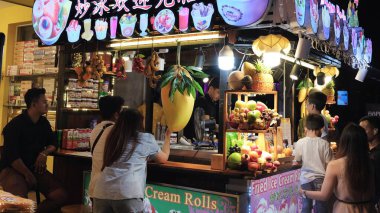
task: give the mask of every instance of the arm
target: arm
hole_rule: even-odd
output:
[[[155,155],[154,160],[155,162],[160,163],[166,163],[169,157],[170,153],[170,139],[171,131],[168,129],[165,134],[165,140],[161,150]]]
[[[35,162],[35,172],[39,173],[40,174],[44,173],[46,170],[46,166],[47,156],[49,155],[56,150],[57,144],[56,138],[53,132],[49,123],[47,123],[47,126],[49,138],[46,145],[45,149],[39,153]]]
[[[300,193],[302,194],[303,193],[307,196],[305,197],[315,200],[326,201],[332,196],[333,192],[334,189],[337,183],[337,179],[336,175],[334,171],[334,166],[330,163],[327,168],[326,175],[323,182],[322,186],[321,191],[308,191],[300,189]]]

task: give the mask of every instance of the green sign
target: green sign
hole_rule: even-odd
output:
[[[183,213],[234,213],[239,212],[238,205],[238,196],[214,192],[204,191],[196,191],[193,189],[181,188],[174,186],[147,184],[145,191],[145,212],[154,212]]]

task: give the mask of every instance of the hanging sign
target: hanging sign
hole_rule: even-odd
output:
[[[62,35],[63,42],[67,42],[74,43],[79,41],[104,40],[135,36],[147,36],[151,30],[155,30],[162,34],[168,34],[177,29],[185,33],[191,28],[191,23],[197,31],[201,31],[210,29],[214,14],[214,1],[208,0],[158,0],[156,1],[146,0],[48,0],[36,0],[33,6],[33,27],[36,33],[44,44],[51,45],[57,42]],[[190,20],[191,13],[192,23]]]
[[[209,191],[200,191],[198,190],[169,185],[147,184],[145,191],[145,197],[144,212],[157,212],[180,213],[228,213],[239,212],[239,197],[235,195],[218,193]]]
[[[296,15],[297,21],[300,26],[303,26],[305,23],[306,4],[306,0],[295,0]]]
[[[365,48],[364,59],[366,62],[367,63],[371,63],[372,59],[372,41],[371,39],[367,39],[365,43],[366,44]]]
[[[343,28],[343,48],[346,52],[349,48],[349,44],[350,34],[348,28],[347,23],[348,22],[344,21]]]
[[[217,0],[218,10],[224,21],[228,24],[234,26],[242,26],[253,25],[261,20],[265,15],[270,4],[270,0]]]
[[[318,32],[319,16],[319,9],[318,0],[310,0],[310,11],[311,27],[314,34],[316,34]]]

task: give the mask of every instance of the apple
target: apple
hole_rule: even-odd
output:
[[[235,117],[235,116],[232,112],[229,116],[229,121],[233,121]]]
[[[255,123],[253,122],[257,119],[256,118],[253,111],[249,111],[247,114],[248,122],[251,123]]]
[[[246,103],[243,101],[239,100],[235,102],[235,108],[237,108],[241,109],[246,108]]]
[[[250,160],[250,155],[246,154],[242,154],[241,157],[241,162],[244,163],[248,163]]]
[[[251,150],[251,148],[247,145],[243,145],[241,148],[241,154],[249,154]]]
[[[227,162],[228,167],[232,169],[239,169],[241,166],[241,154],[236,152],[233,153],[228,157]]]
[[[276,161],[273,162],[273,165],[277,167],[281,166],[280,165],[280,162],[276,160]]]
[[[254,150],[258,149],[258,146],[255,144],[251,146],[251,151],[256,151]]]
[[[268,109],[268,107],[263,103],[259,101],[256,103],[256,110],[260,110],[258,111],[262,112],[266,109]]]
[[[256,119],[259,119],[261,116],[261,112],[259,110],[255,110],[254,109],[253,114]]]
[[[249,100],[246,104],[247,108],[251,111],[255,110],[256,108],[257,103],[253,100]]]
[[[269,162],[268,162],[265,164],[266,168],[272,168],[273,167],[273,163]]]
[[[249,153],[251,160],[254,159],[258,159],[259,157],[258,153],[255,151],[250,151]]]
[[[265,158],[267,162],[268,160],[268,162],[272,161],[272,156],[271,155],[267,155]]]
[[[256,151],[258,154],[260,158],[262,154],[262,151],[258,149],[255,149],[257,150],[253,150]]]
[[[260,165],[256,162],[249,162],[248,165],[248,170],[251,171],[255,171],[259,169]]]
[[[333,117],[337,120],[340,118],[338,117],[340,116],[336,115]]]

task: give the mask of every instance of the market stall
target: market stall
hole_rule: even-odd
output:
[[[305,96],[314,83],[308,78],[316,78],[315,83],[329,98],[329,104],[336,102],[332,83],[319,81],[338,77],[340,61],[333,58],[330,63],[331,67],[318,67],[325,64],[329,52],[349,57],[348,62],[363,69],[371,56],[371,41],[364,39],[364,33],[355,22],[355,5],[349,4],[350,16],[346,17],[345,12],[326,1],[316,8],[305,1],[290,2],[266,1],[161,1],[153,3],[148,1],[112,1],[102,0],[97,2],[77,1],[48,1],[36,0],[33,9],[33,27],[40,40],[39,46],[58,45],[57,127],[62,148],[55,154],[54,172],[65,185],[70,194],[69,203],[81,203],[86,191],[83,187],[83,172],[91,169],[88,132],[99,120],[97,100],[104,95],[122,95],[126,100],[126,107],[139,107],[144,114],[146,130],[153,133],[158,141],[162,140],[163,133],[167,127],[174,132],[169,164],[148,164],[148,183],[145,194],[157,211],[206,212],[229,212],[292,211],[300,208],[297,194],[300,169],[292,167],[292,146],[296,138],[297,118],[305,116]],[[218,139],[206,134],[206,124],[194,125],[202,134],[193,145],[181,141],[181,131],[189,121],[192,114],[196,96],[203,93],[201,82],[218,63],[220,70],[220,118]],[[207,58],[208,68],[202,69],[193,65],[194,47]],[[290,74],[298,78],[305,77],[296,86],[289,77],[288,66],[296,67]],[[347,42],[350,37],[356,61],[352,60]],[[323,56],[318,58],[309,53],[312,47]],[[329,121],[332,128],[339,118],[334,117]],[[301,110],[300,116],[294,114],[297,105]],[[296,52],[291,45],[299,39]],[[301,72],[297,66],[306,67],[307,71]],[[265,22],[270,23],[268,28],[261,30],[255,28],[265,28]],[[299,92],[298,102],[295,97],[296,87]],[[342,30],[347,37],[341,41]],[[320,31],[317,27],[319,22],[323,23]],[[258,7],[246,7],[254,3]],[[351,33],[346,32],[349,23]],[[330,26],[330,21],[334,21],[334,27]],[[322,17],[320,21],[311,18]],[[335,33],[330,38],[330,31]],[[275,27],[276,22],[282,23]]]

